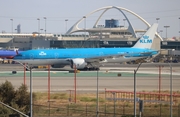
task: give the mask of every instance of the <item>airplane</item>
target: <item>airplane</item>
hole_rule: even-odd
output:
[[[13,59],[16,54],[17,56],[17,54],[16,50],[0,50],[0,58],[5,59]],[[23,51],[18,51],[18,53],[21,53]]]
[[[51,67],[56,68],[62,68],[67,65],[70,65],[73,70],[73,68],[80,69],[99,69],[99,68],[102,64],[109,63],[117,63],[126,62],[139,59],[142,58],[146,58],[151,57],[158,54],[158,50],[156,50],[152,49],[152,46],[156,31],[157,31],[158,24],[154,23],[147,31],[136,43],[133,47],[129,48],[79,48],[59,49],[46,49],[28,50],[21,53],[20,53],[14,57],[14,61],[17,61],[21,63],[25,63],[29,66],[42,65],[51,65]]]

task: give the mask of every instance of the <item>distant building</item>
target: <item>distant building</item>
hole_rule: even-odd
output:
[[[41,48],[78,48],[83,47],[92,48],[98,47],[103,48],[108,47],[106,48],[115,47],[132,47],[136,42],[147,30],[147,29],[152,26],[144,19],[130,10],[120,7],[113,6],[109,6],[107,7],[99,8],[106,11],[110,9],[114,8],[118,10],[122,13],[123,13],[125,19],[123,19],[123,24],[120,19],[109,19],[111,18],[105,19],[104,23],[99,25],[99,21],[105,12],[104,12],[98,17],[93,26],[89,28],[85,28],[79,27],[79,24],[88,17],[89,17],[89,15],[82,17],[64,34],[57,34],[45,33],[45,34],[37,32],[29,33],[30,34],[25,33],[21,33],[21,25],[19,24],[16,29],[17,31],[17,35],[15,32],[12,36],[12,33],[7,33],[3,30],[0,34],[0,47],[7,48],[14,47],[12,48],[17,47],[21,50],[25,50]],[[172,39],[164,39],[164,41],[158,33],[156,35],[157,39],[158,38],[153,46],[153,49],[157,49],[158,50],[163,49],[167,49],[167,50],[171,49],[180,50],[180,39],[179,37],[175,37]],[[145,29],[138,29],[134,27],[130,20],[123,11],[129,12],[130,13],[135,16],[146,24],[147,28]],[[98,9],[93,12],[89,14],[92,14],[99,11],[99,9]],[[125,23],[126,21],[126,25],[125,27]],[[161,45],[161,47],[158,46]],[[79,33],[77,34],[74,33]]]
[[[110,20],[105,20],[105,28],[111,28],[120,27],[119,22],[120,21],[112,19]]]
[[[19,25],[21,24],[17,25],[17,33],[20,34],[21,32],[21,25]]]

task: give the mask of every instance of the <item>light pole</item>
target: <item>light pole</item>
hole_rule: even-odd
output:
[[[97,102],[96,107],[96,113],[97,111],[96,117],[99,117],[99,77],[98,72],[99,70],[97,68],[97,100],[96,104]]]
[[[40,29],[40,33],[42,33],[43,29]]]
[[[65,19],[66,25],[66,33],[67,31],[67,25],[68,19]]]
[[[170,117],[174,116],[173,115],[172,104],[173,104],[172,101],[172,67],[171,63],[168,63],[170,67]],[[173,48],[172,51],[174,53],[173,51],[175,50]]]
[[[124,23],[124,36],[125,34],[125,23],[126,19],[123,19]]]
[[[39,37],[40,29],[40,20],[41,19],[37,18],[38,22],[38,35]]]
[[[138,66],[136,70],[134,70],[134,117],[136,117],[136,74],[138,70],[142,63],[142,61]]]
[[[160,18],[156,18],[158,24],[158,20],[160,20]]]
[[[45,31],[44,29],[45,33],[45,40],[46,38],[46,19],[48,18],[44,17],[45,21]]]
[[[169,26],[164,26],[165,29],[166,27],[166,40],[167,38],[167,28],[171,27]]]
[[[109,21],[110,25],[110,36],[111,34],[111,26],[113,22],[112,19]]]
[[[180,16],[179,18],[179,40],[180,38]]]
[[[100,29],[100,39],[102,39],[102,31],[103,25],[99,25]]]
[[[126,19],[123,19],[124,23],[124,27],[125,27],[125,23]]]
[[[18,32],[16,32],[18,30],[16,29],[14,29],[15,31],[17,34]]]
[[[32,115],[33,113],[32,114],[33,109],[32,104],[33,97],[32,96],[32,67],[31,66],[29,67],[30,73],[30,117],[34,116]]]
[[[12,29],[11,28],[12,32],[12,40],[11,47],[13,44],[13,19],[10,19],[12,23],[11,22],[11,27]]]
[[[120,20],[119,18],[119,29],[120,27],[119,33],[121,39],[121,33],[120,35],[121,31]]]
[[[160,20],[160,18],[156,18],[158,24],[158,20]],[[157,27],[157,31],[158,33],[158,29]]]
[[[86,40],[86,16],[83,16],[84,20],[84,27],[85,35],[84,40]]]
[[[160,32],[161,38],[162,36],[162,34],[163,30],[158,31]]]
[[[75,91],[74,96],[74,101],[76,104],[76,87],[77,89],[76,85],[77,87],[76,82],[76,73],[77,71],[76,64],[74,64],[74,93]]]

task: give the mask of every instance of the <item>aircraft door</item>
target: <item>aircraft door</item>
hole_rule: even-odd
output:
[[[30,59],[34,59],[34,54],[32,52],[30,55]]]
[[[103,56],[105,54],[103,52],[99,52],[99,56]]]
[[[55,53],[55,59],[58,59],[59,58],[59,54],[57,53]]]

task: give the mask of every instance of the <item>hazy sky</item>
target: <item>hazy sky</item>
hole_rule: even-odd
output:
[[[40,18],[40,28],[43,29],[45,28],[45,21],[42,17],[47,17],[46,23],[47,27],[46,29],[48,33],[65,33],[66,27],[65,19],[68,19],[67,24],[67,29],[68,29],[81,18],[87,14],[93,11],[102,7],[111,6],[116,6],[125,8],[131,10],[139,15],[151,24],[158,21],[155,19],[160,17],[158,30],[163,30],[162,36],[165,37],[166,35],[166,29],[163,27],[166,25],[171,26],[167,29],[168,37],[179,36],[180,26],[180,0],[0,0],[0,32],[5,31],[11,33],[12,27],[12,21],[9,19],[13,19],[13,27],[14,32],[18,24],[21,24],[21,33],[30,33],[38,31],[38,22],[37,18]],[[121,13],[114,9],[113,9],[106,12],[100,21],[99,25],[104,25],[106,19],[116,19],[120,20],[121,25],[124,25],[123,19],[124,19]],[[135,28],[141,29],[145,29],[146,25],[138,19],[132,15],[125,12]],[[102,11],[94,14],[86,19],[86,27],[91,29],[93,25]],[[80,29],[84,27],[84,21],[79,25]],[[127,22],[125,22],[125,25],[127,25]]]

